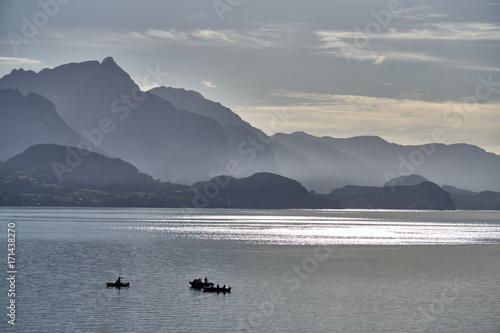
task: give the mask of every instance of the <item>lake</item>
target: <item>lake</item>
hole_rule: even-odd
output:
[[[1,332],[399,332],[500,332],[500,211],[298,210],[169,209],[0,207],[0,248],[4,253],[0,272]],[[208,293],[190,288],[188,281],[199,277],[232,287],[232,293]],[[8,234],[15,233],[14,274],[8,273]],[[114,281],[120,275],[130,288],[106,288],[106,282]],[[15,300],[15,326],[8,323],[10,300]],[[8,296],[12,281],[6,279],[15,274],[15,296]]]

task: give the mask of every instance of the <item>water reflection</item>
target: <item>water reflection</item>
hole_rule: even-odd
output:
[[[497,243],[500,238],[500,222],[496,219],[484,221],[484,218],[474,219],[472,215],[462,214],[451,215],[447,212],[423,213],[419,219],[415,219],[415,212],[395,211],[382,212],[376,211],[353,212],[353,217],[345,216],[346,211],[319,211],[305,216],[303,211],[279,211],[265,211],[269,215],[200,214],[163,216],[133,224],[126,225],[122,223],[102,226],[107,231],[141,233],[170,238],[182,238],[216,240],[228,240],[246,243],[296,245],[390,245],[471,244]]]

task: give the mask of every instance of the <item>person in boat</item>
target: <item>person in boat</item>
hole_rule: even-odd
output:
[[[222,288],[225,289],[226,288],[225,283]]]
[[[206,276],[204,280],[205,280],[205,283],[208,283],[208,278]]]
[[[219,284],[217,284],[217,289],[219,289]]]
[[[116,284],[119,285],[121,285],[121,278],[120,275],[116,281]]]

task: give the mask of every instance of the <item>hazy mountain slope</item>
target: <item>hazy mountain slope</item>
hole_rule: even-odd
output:
[[[109,57],[101,62],[91,61],[78,64],[70,64],[43,70],[39,73],[20,71],[14,71],[0,80],[0,87],[9,86],[26,91],[36,91],[55,103],[58,112],[67,123],[107,154],[119,157],[134,164],[142,171],[165,180],[189,183],[208,178],[210,171],[225,170],[231,151],[223,130],[218,122],[210,118],[177,109],[170,103],[152,94],[141,92],[138,87],[124,71]]]
[[[11,88],[20,90],[24,94],[31,92],[37,93],[48,99],[54,104],[59,115],[67,122],[69,126],[79,131],[78,125],[75,127],[71,117],[67,117],[65,112],[71,110],[72,107],[79,102],[79,95],[82,89],[82,85],[93,75],[100,65],[99,61],[86,61],[88,62],[66,64],[50,69],[46,68],[37,73],[33,71],[26,71],[22,69],[14,70],[0,79],[0,89]]]
[[[487,191],[483,191],[478,193],[464,193],[450,192],[450,195],[454,201],[456,205],[456,209],[465,210],[500,210],[500,192]]]
[[[238,174],[231,176],[244,177],[249,176],[255,173],[264,171],[276,173],[280,172],[276,165],[274,150],[268,145],[269,137],[260,130],[243,121],[240,117],[230,109],[216,102],[204,98],[200,93],[183,89],[161,86],[148,91],[173,104],[176,108],[215,119],[222,127],[227,138],[231,151],[230,156],[230,160],[236,162],[240,168]]]
[[[485,150],[476,146],[465,144],[454,144],[450,145],[436,144],[435,146],[436,150],[421,166],[416,168],[417,172],[428,179],[433,181],[441,185],[448,184],[468,190],[480,192],[485,190],[500,191],[500,156],[495,154],[486,152]]]
[[[103,155],[88,151],[78,150],[68,146],[49,144],[39,144],[30,147],[23,152],[13,157],[6,161],[6,166],[18,171],[22,170],[26,171],[28,176],[39,179],[42,174],[45,183],[77,186],[87,188],[107,188],[111,187],[131,189],[138,186],[143,186],[147,184],[148,176],[140,173],[136,167],[118,158],[110,158]]]
[[[139,172],[136,167],[118,158],[110,158],[103,155],[66,146],[50,144],[38,144],[4,162],[0,162],[0,205],[95,206],[169,207],[189,207],[190,203],[197,207],[259,208],[342,208],[338,202],[310,193],[299,182],[279,175],[268,173],[259,173],[246,178],[236,178],[225,176],[217,176],[210,181],[198,182],[193,187],[176,184],[154,181],[151,176]]]
[[[249,128],[241,126],[225,125],[223,129],[229,143],[231,153],[230,154],[231,161],[235,162],[240,166],[241,172],[232,176],[241,177],[247,177],[259,172],[264,172],[281,173],[276,165],[275,152],[270,143],[269,137],[257,129]]]
[[[481,148],[464,144],[451,145],[437,144],[422,146],[406,146],[390,143],[378,137],[366,136],[343,139],[328,137],[317,137],[301,132],[268,136],[245,122],[228,108],[204,98],[197,92],[161,87],[153,90],[155,94],[141,91],[129,76],[109,57],[100,62],[94,61],[68,64],[38,72],[15,70],[0,79],[0,88],[13,88],[25,93],[32,92],[42,95],[54,104],[57,112],[65,122],[87,141],[86,145],[131,162],[142,171],[166,181],[191,183],[223,174],[244,178],[258,172],[267,171],[300,181],[306,188],[324,193],[347,184],[380,186],[391,179],[416,173],[439,185],[447,184],[468,190],[479,191],[487,190],[500,191],[500,156],[486,152]],[[22,128],[25,132],[24,143],[6,145],[2,150],[7,157],[31,144],[40,142],[33,137],[43,137],[41,129],[27,122],[18,126],[14,122],[25,118],[9,115],[2,125],[4,142],[15,142],[19,136],[11,128]],[[59,136],[55,142],[74,145],[62,130],[52,129],[50,134]]]
[[[204,98],[201,94],[195,91],[178,88],[166,87],[162,86],[148,90],[153,94],[172,103],[177,108],[181,110],[185,110],[212,118],[216,119],[221,125],[241,126],[247,128],[253,128],[251,125],[241,119],[240,116],[235,113],[230,109],[217,102],[214,102]]]
[[[452,195],[454,194],[465,195],[476,195],[477,193],[477,192],[460,189],[453,186],[447,185],[443,185],[442,188]]]
[[[80,141],[80,136],[67,125],[56,112],[55,106],[48,100],[42,96],[34,93],[29,93],[25,96],[21,94],[18,90],[6,89],[0,91],[0,160],[5,160],[23,151],[34,144],[43,143],[70,144],[75,145]]]
[[[300,168],[296,168],[292,165],[287,172],[287,176],[298,180],[306,186],[324,193],[328,193],[331,189],[349,184],[360,185],[372,185],[376,179],[376,175],[370,166],[346,153],[340,151],[329,145],[318,140],[311,136],[305,135],[284,134],[278,133],[273,136],[274,140],[291,149],[296,155],[301,157],[311,169],[305,175]],[[279,166],[286,164],[286,162],[278,161]],[[283,158],[289,158],[287,155]]]
[[[431,144],[419,146],[406,146],[390,143],[378,137],[368,136],[339,139],[328,137],[316,137],[300,132],[289,134],[295,137],[317,141],[318,146],[325,143],[336,149],[349,155],[364,163],[372,172],[365,174],[358,174],[358,184],[380,186],[389,180],[401,176],[405,176],[416,173],[429,180],[439,185],[450,184],[457,187],[473,191],[490,190],[496,191],[500,190],[500,156],[485,151],[478,147],[465,144]]]
[[[123,207],[175,207],[192,202],[191,198],[193,194],[192,187],[173,183],[164,183],[154,180],[149,175],[140,173],[136,167],[118,158],[110,158],[101,154],[66,146],[50,144],[39,144],[31,147],[5,162],[0,162],[0,205],[15,206],[34,206]]]
[[[346,138],[318,137],[310,136],[310,137],[330,145],[340,151],[347,153],[360,160],[373,162],[375,161],[381,165],[385,165],[395,152],[403,152],[404,146],[388,142],[377,136],[361,136]]]

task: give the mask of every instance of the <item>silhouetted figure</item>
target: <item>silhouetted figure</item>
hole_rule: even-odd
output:
[[[121,278],[120,275],[116,281],[117,285],[121,285]]]
[[[219,284],[217,284],[217,289],[219,289]]]
[[[206,276],[205,279],[205,283],[208,283],[208,280]]]

